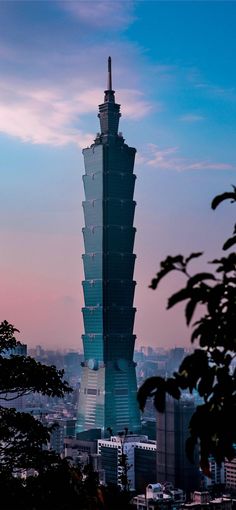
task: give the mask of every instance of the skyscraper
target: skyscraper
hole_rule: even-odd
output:
[[[191,464],[186,455],[185,444],[186,440],[189,435],[189,431],[188,426],[195,409],[194,399],[189,396],[183,395],[179,401],[175,400],[171,397],[167,395],[165,409],[164,413],[157,413],[157,482],[170,482],[176,487],[182,489],[188,493],[199,488],[200,482],[200,473],[197,464],[197,453],[196,456],[196,464]]]
[[[108,58],[108,84],[103,103],[99,107],[100,131],[91,147],[83,150],[85,169],[83,180],[86,199],[83,203],[85,223],[83,230],[85,252],[83,260],[85,278],[83,285],[85,305],[83,309],[84,331],[83,339],[84,357],[77,423],[77,432],[100,427],[105,435],[109,426],[115,434],[126,427],[136,433],[140,427],[140,418],[136,396],[137,388],[135,368],[133,357],[135,338],[133,331],[135,312],[133,304],[135,285],[133,277],[135,258],[133,251],[135,232],[133,225],[135,205],[133,198],[135,179],[133,171],[136,149],[125,144],[122,134],[118,132],[120,113],[120,105],[115,102],[115,93],[112,89],[111,58]]]

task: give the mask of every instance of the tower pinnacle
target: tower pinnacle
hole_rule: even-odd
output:
[[[108,60],[108,76],[107,89],[110,91],[112,91],[112,69],[111,62],[112,64],[111,58],[109,55]]]
[[[115,102],[115,98],[114,96],[115,92],[116,91],[112,90],[112,67],[111,63],[112,63],[110,55],[108,58],[108,69],[107,84],[107,88],[105,91],[104,102],[110,102],[114,103]]]
[[[98,116],[100,120],[101,132],[102,135],[109,135],[116,136],[118,132],[119,119],[121,115],[120,112],[120,105],[115,103],[115,92],[112,88],[112,73],[111,58],[109,55],[108,60],[108,65],[107,88],[104,92],[104,101],[99,107],[99,112]]]

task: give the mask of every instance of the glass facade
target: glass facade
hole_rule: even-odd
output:
[[[135,488],[138,494],[144,494],[146,490],[147,485],[150,483],[156,483],[157,478],[156,475],[156,448],[151,449],[143,447],[139,447],[135,448],[135,465],[134,469],[135,473]]]
[[[125,144],[122,136],[118,131],[120,112],[120,105],[116,104],[113,90],[109,89],[105,92],[104,103],[99,106],[99,114],[101,130],[91,147],[83,150],[85,170],[83,178],[85,197],[83,205],[85,224],[83,231],[85,252],[83,256],[84,274],[83,288],[85,305],[82,310],[84,323],[83,345],[84,349],[84,357],[77,423],[77,432],[99,427],[105,435],[108,427],[112,428],[114,435],[125,427],[135,432],[140,429],[140,417],[136,396],[137,388],[135,366],[133,359],[135,336],[133,332],[135,313],[133,304],[135,285],[133,278],[135,259],[133,252],[135,229],[133,225],[135,203],[133,199],[135,180],[133,170],[136,150]]]
[[[174,400],[171,396],[167,396],[166,401],[165,413],[157,413],[157,482],[169,481],[175,487],[180,488],[189,494],[192,490],[199,490],[200,484],[200,473],[198,467],[198,454],[196,450],[195,464],[190,463],[186,455],[186,451],[185,446],[186,440],[189,436],[189,423],[195,409],[195,403],[193,397],[183,395],[179,401]]]

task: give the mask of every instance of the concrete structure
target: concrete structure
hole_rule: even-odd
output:
[[[231,498],[223,496],[215,499],[211,499],[209,492],[205,491],[194,491],[192,496],[192,500],[190,503],[186,503],[182,506],[182,510],[232,510],[233,506],[233,501]]]
[[[146,494],[139,495],[133,498],[132,501],[133,506],[137,508],[137,510],[175,510],[179,508],[182,510],[233,510],[235,501],[230,498],[223,496],[212,500],[208,491],[195,491],[192,495],[192,500],[186,504],[184,492],[179,489],[174,489],[170,485],[169,489],[166,485],[158,484],[149,484],[146,490]]]
[[[66,437],[64,441],[64,456],[69,458],[75,463],[79,461],[83,464],[89,463],[90,456],[97,453],[97,440],[78,440],[71,438]]]
[[[231,461],[229,461],[225,460],[224,466],[225,470],[225,483],[227,488],[236,489],[236,458]]]
[[[149,484],[146,488],[145,494],[141,494],[137,496],[132,499],[132,505],[138,509],[136,510],[153,510],[157,509],[164,510],[175,510],[183,504],[185,500],[185,495],[183,491],[179,489],[174,489],[169,483],[168,487],[159,483]]]
[[[218,485],[222,485],[222,487],[225,483],[225,471],[224,462],[220,465],[217,464],[215,460],[211,457],[209,460],[211,477],[205,477],[205,487],[208,489],[213,486]]]
[[[188,396],[183,396],[179,401],[175,400],[171,397],[167,397],[166,402],[166,408],[164,413],[157,413],[157,481],[162,482],[167,481],[173,484],[173,486],[178,487],[188,493],[199,488],[200,480],[200,473],[196,465],[191,464],[186,457],[185,444],[186,440],[189,435],[188,427],[190,420],[195,408],[194,399]]]
[[[77,432],[99,427],[105,436],[109,426],[115,434],[126,427],[134,432],[140,430],[140,417],[136,397],[137,387],[135,369],[133,358],[135,338],[133,330],[135,311],[133,303],[135,284],[133,277],[135,258],[133,251],[135,232],[133,225],[135,205],[133,198],[135,179],[133,171],[136,150],[125,144],[122,134],[118,132],[120,113],[120,105],[115,103],[115,95],[112,89],[111,60],[109,56],[108,65],[108,86],[105,92],[104,103],[99,106],[100,131],[91,147],[83,150],[85,173],[83,177],[85,200],[83,204],[85,223],[83,231],[85,250],[83,257],[85,279],[83,285],[85,305],[83,309],[84,328],[85,332],[83,336],[84,358],[82,365],[82,377],[78,411]]]
[[[149,441],[147,436],[144,436],[132,434],[125,437],[113,436],[108,440],[102,439],[98,440],[98,452],[101,456],[102,460],[102,467],[105,472],[105,479],[107,484],[111,483],[122,486],[121,480],[122,478],[123,469],[120,462],[123,454],[126,455],[127,463],[129,467],[127,475],[128,476],[129,486],[130,490],[138,490],[138,487],[147,485],[147,480],[154,481],[156,476],[155,468],[156,446],[155,441]]]

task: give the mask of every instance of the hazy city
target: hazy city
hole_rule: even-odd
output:
[[[224,0],[125,0],[1,0],[0,5],[0,160],[1,182],[0,221],[1,228],[0,413],[0,485],[2,510],[156,510],[235,510],[236,506],[236,264],[235,185],[236,71],[236,2]]]

